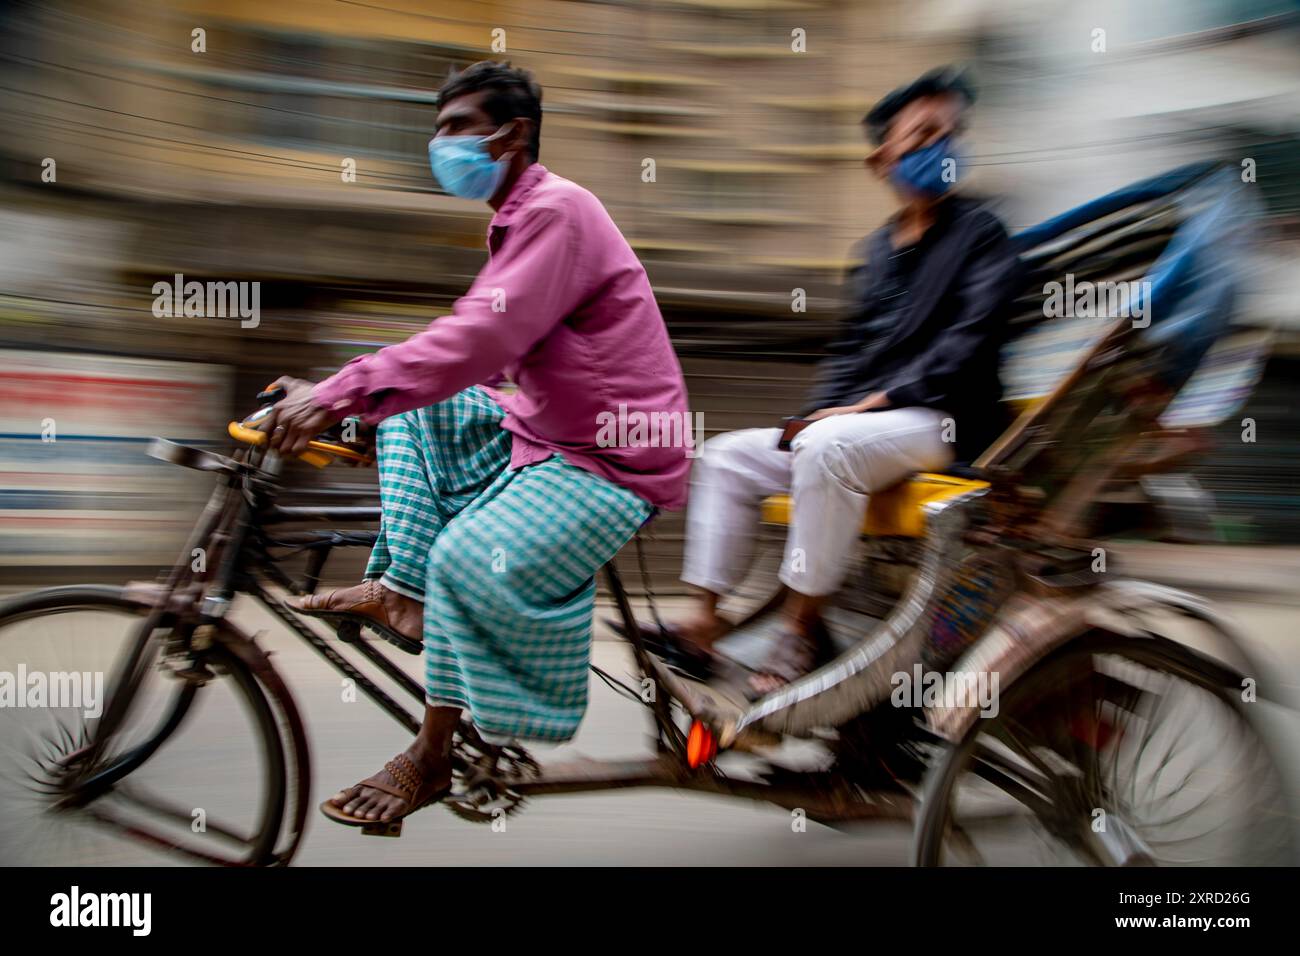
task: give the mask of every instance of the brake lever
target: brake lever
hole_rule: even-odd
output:
[[[265,419],[271,412],[275,404],[287,397],[287,390],[281,386],[274,386],[263,390],[256,395],[256,401],[260,404],[256,411],[244,417],[240,422],[246,426],[252,426]]]

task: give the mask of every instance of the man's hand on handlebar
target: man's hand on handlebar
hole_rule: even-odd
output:
[[[271,448],[285,456],[296,456],[307,449],[308,442],[314,439],[320,432],[341,420],[343,416],[329,408],[317,404],[310,395],[315,383],[290,377],[280,377],[270,388],[283,388],[286,396],[274,405],[269,415],[257,426],[268,433],[268,443]]]

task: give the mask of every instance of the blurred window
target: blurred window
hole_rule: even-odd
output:
[[[215,133],[258,144],[309,153],[334,153],[385,160],[402,168],[391,175],[388,185],[427,191],[437,188],[425,165],[426,145],[433,131],[435,93],[452,68],[462,68],[474,58],[462,50],[406,41],[230,28],[229,36],[212,48],[238,51],[216,61],[220,68],[188,73],[200,86],[209,88],[219,100],[236,101],[235,105],[217,102],[203,124]]]

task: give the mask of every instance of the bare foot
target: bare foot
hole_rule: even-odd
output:
[[[291,606],[308,613],[321,612],[353,614],[368,618],[395,632],[418,642],[423,638],[423,603],[384,587],[377,579],[369,579],[356,586],[306,596],[290,602]]]

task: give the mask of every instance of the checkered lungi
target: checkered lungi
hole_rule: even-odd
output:
[[[384,586],[423,602],[426,701],[467,709],[479,731],[493,738],[570,739],[586,708],[596,573],[651,515],[653,508],[637,495],[556,456],[517,470],[509,469],[512,435],[499,426],[505,412],[480,388],[471,388],[441,403],[388,418],[378,428],[378,465],[383,518],[365,577],[380,577]]]

